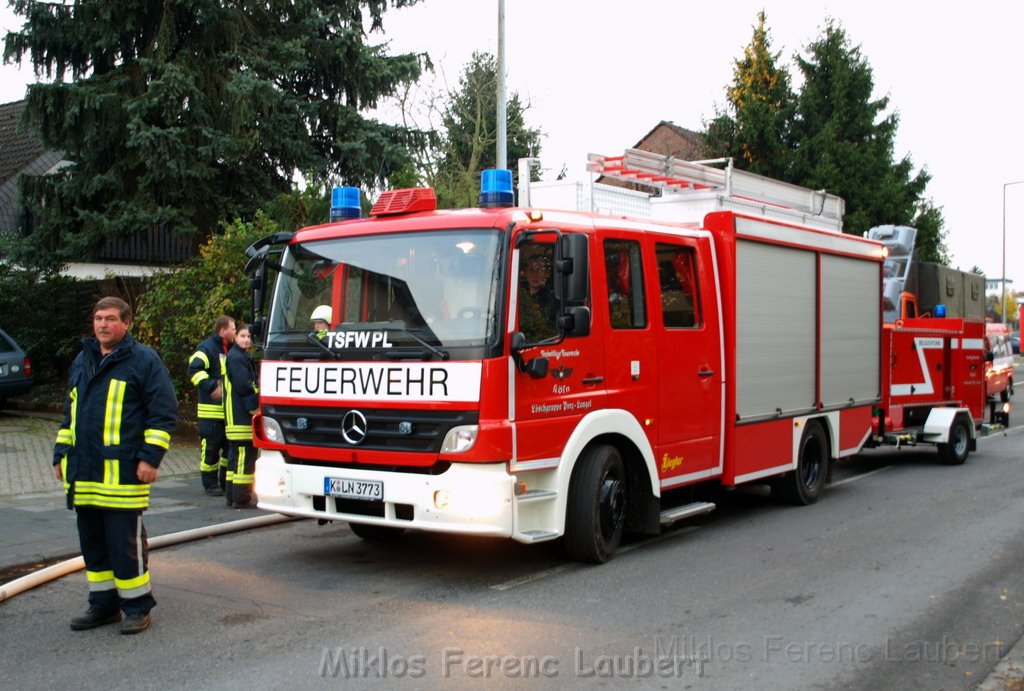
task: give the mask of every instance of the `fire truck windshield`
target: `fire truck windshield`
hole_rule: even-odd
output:
[[[499,234],[496,230],[456,230],[370,235],[321,240],[288,246],[282,261],[283,269],[275,291],[266,346],[268,351],[292,353],[309,352],[309,358],[332,353],[339,358],[402,357],[403,351],[425,351],[428,356],[446,356],[449,348],[486,346],[496,339],[498,322],[496,304],[501,273],[498,260]]]

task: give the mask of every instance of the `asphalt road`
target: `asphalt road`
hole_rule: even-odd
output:
[[[0,665],[5,683],[20,688],[321,688],[356,682],[378,687],[578,686],[638,684],[654,688],[974,688],[1024,632],[1024,476],[1020,473],[1024,434],[1017,430],[984,439],[964,467],[939,466],[932,448],[867,453],[856,461],[843,463],[835,483],[814,507],[780,506],[755,487],[727,495],[715,513],[685,522],[658,538],[629,543],[610,563],[597,567],[566,563],[557,545],[523,546],[511,542],[414,534],[392,544],[363,543],[343,525],[301,522],[177,546],[151,554],[158,605],[151,630],[139,636],[120,636],[115,627],[72,633],[67,620],[84,608],[85,584],[79,573],[0,603]]]

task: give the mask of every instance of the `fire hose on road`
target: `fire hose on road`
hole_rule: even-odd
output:
[[[149,540],[150,550],[158,549],[208,537],[212,537],[299,520],[301,518],[277,514],[271,514],[215,525],[202,527],[154,537]],[[47,567],[0,586],[0,603],[28,590],[84,568],[84,559],[80,556]]]

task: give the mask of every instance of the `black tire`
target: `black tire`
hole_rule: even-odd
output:
[[[772,485],[773,491],[781,501],[794,505],[807,505],[815,503],[822,493],[826,482],[830,460],[826,437],[819,423],[812,420],[806,424],[799,446],[797,468],[793,471],[779,477]]]
[[[405,532],[404,528],[354,523],[350,523],[349,526],[353,533],[365,541],[384,542],[393,541],[397,539]]]
[[[949,443],[937,445],[939,456],[943,463],[947,465],[962,465],[968,457],[970,448],[970,429],[962,417],[957,417],[950,430]]]
[[[600,445],[588,448],[579,459],[570,483],[564,543],[569,557],[575,560],[598,564],[608,561],[620,545],[625,523],[626,509],[626,478],[622,460],[617,450],[612,446]]]

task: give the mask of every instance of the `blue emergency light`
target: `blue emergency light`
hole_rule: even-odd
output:
[[[935,306],[935,318],[946,318],[946,306],[943,304],[939,304]]]
[[[334,187],[332,191],[330,219],[333,222],[361,217],[360,190],[356,187]]]
[[[480,207],[487,208],[510,207],[514,205],[514,198],[511,171],[506,169],[488,169],[482,171],[480,199]]]

